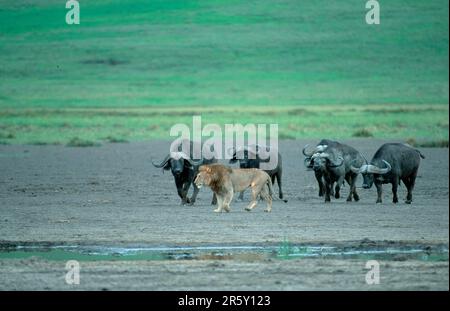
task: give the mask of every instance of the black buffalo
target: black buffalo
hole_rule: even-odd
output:
[[[277,161],[276,166],[272,169],[268,170],[264,170],[271,178],[272,184],[274,184],[276,179],[278,185],[279,193],[279,198],[286,202],[282,189],[282,160],[281,155],[276,148],[258,145],[251,145],[251,146],[239,148],[236,150],[233,149],[232,157],[229,162],[234,163],[239,162],[240,168],[261,168],[261,163],[268,162],[275,157],[277,157]],[[265,148],[265,151],[268,155],[268,157],[261,157],[260,154],[262,148]],[[239,199],[243,200],[243,192],[240,192]]]
[[[364,157],[353,147],[332,140],[322,139],[312,152],[306,152],[308,145],[303,148],[303,153],[305,156],[305,164],[307,168],[314,169],[316,179],[319,186],[319,196],[325,195],[325,201],[329,202],[334,189],[334,198],[340,198],[340,190],[345,180],[349,184],[350,190],[346,201],[352,201],[352,197],[355,201],[359,201],[359,197],[356,191],[356,180],[358,175],[351,170],[351,165],[357,163],[361,166],[365,161]],[[334,182],[336,185],[333,190]]]
[[[345,171],[344,160],[342,156],[336,149],[331,148],[326,152],[315,153],[311,158],[312,166],[316,174],[316,176],[320,175],[324,182],[322,186],[324,189],[325,198],[325,202],[330,202],[331,190],[335,182],[336,183],[335,192],[335,198],[340,198],[340,188],[343,183],[345,176]]]
[[[313,165],[312,156],[316,153],[323,152],[325,148],[329,147],[327,146],[333,147],[337,142],[330,140],[326,139],[322,139],[312,151],[306,151],[309,145],[307,145],[303,148],[302,152],[305,157],[304,163],[306,167],[310,170],[313,169]],[[314,170],[315,177],[318,183],[319,191],[319,197],[323,196],[325,192],[325,183],[324,181],[322,172],[319,170]],[[331,187],[331,195],[334,195],[334,189],[335,188]]]
[[[393,203],[398,203],[397,191],[401,180],[407,188],[407,197],[404,203],[411,204],[412,200],[412,193],[415,183],[420,162],[420,158],[425,159],[424,155],[418,150],[408,145],[399,143],[388,143],[381,146],[374,155],[371,161],[361,166],[352,166],[353,173],[362,173],[364,179],[363,184],[363,188],[367,189],[371,188],[374,182],[377,189],[377,199],[376,203],[382,203],[382,184],[392,183]]]
[[[210,159],[192,159],[193,151],[193,143],[189,141],[190,147],[190,156],[181,151],[181,143],[178,147],[178,151],[171,151],[159,164],[151,163],[158,168],[163,168],[163,170],[171,170],[174,179],[178,194],[181,199],[181,204],[194,204],[199,191],[199,189],[193,182],[198,172],[199,165],[215,163],[217,162],[216,156]],[[194,190],[190,199],[187,195],[191,184],[192,184]],[[213,194],[212,204],[216,204],[216,196]]]

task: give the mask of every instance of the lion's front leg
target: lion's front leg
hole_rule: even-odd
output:
[[[216,193],[217,203],[217,208],[213,210],[215,211],[213,212],[221,212],[222,210],[223,204],[223,200],[224,202],[222,195],[218,193]]]
[[[233,198],[234,192],[232,188],[224,197],[223,204],[223,208],[226,212],[230,212],[230,204]]]
[[[250,211],[257,205],[257,200],[252,200],[249,205],[245,208],[245,210]]]

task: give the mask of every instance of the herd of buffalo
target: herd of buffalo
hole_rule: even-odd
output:
[[[377,191],[377,203],[382,203],[382,184],[392,184],[393,202],[398,203],[397,189],[402,181],[408,191],[405,203],[410,204],[420,162],[420,158],[425,159],[424,155],[418,150],[406,144],[398,143],[385,143],[375,153],[371,160],[367,161],[356,149],[348,145],[331,140],[323,139],[315,147],[307,145],[303,148],[304,164],[308,170],[313,170],[319,187],[319,196],[325,198],[325,202],[330,202],[333,195],[336,199],[340,198],[340,190],[346,181],[350,188],[346,201],[360,201],[356,189],[356,181],[359,174],[363,175],[363,189],[370,189],[374,183]],[[156,167],[172,171],[177,190],[183,204],[194,204],[199,190],[194,181],[200,165],[216,163],[218,159],[192,159],[192,153],[188,155],[179,148],[177,152],[170,152],[160,164],[152,163]],[[278,160],[275,168],[271,170],[265,170],[271,178],[273,184],[277,181],[279,192],[279,198],[283,200],[282,181],[282,161],[281,154],[273,148],[254,145],[233,151],[229,164],[239,162],[240,168],[260,168],[262,161],[269,161],[271,156],[277,156]],[[261,148],[265,148],[269,158],[259,156]],[[187,196],[191,184],[194,189],[191,199]],[[216,199],[213,195],[212,204],[216,204]],[[242,191],[239,198],[243,198]],[[237,156],[238,151],[242,153]]]

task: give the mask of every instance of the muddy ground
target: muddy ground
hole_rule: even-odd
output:
[[[400,203],[394,206],[389,186],[384,186],[384,204],[375,204],[376,189],[358,189],[362,201],[349,203],[344,201],[349,187],[344,187],[342,198],[326,205],[317,195],[318,191],[313,175],[304,168],[301,149],[304,144],[317,141],[298,140],[280,142],[284,168],[283,185],[288,203],[275,201],[272,213],[263,213],[263,202],[252,212],[243,211],[248,201],[233,203],[231,213],[216,214],[210,205],[211,193],[208,189],[201,189],[196,206],[181,206],[171,174],[152,167],[150,160],[164,158],[169,142],[143,142],[120,144],[106,144],[100,147],[78,148],[59,146],[0,146],[0,243],[31,244],[44,241],[52,244],[141,245],[168,246],[277,244],[287,240],[291,243],[320,244],[353,244],[359,241],[371,241],[381,244],[390,242],[414,244],[420,247],[439,244],[448,245],[449,225],[449,184],[448,149],[421,149],[427,159],[422,160],[412,205],[404,205],[405,187],[400,187]],[[28,259],[0,260],[0,289],[49,289],[53,290],[90,289],[98,290],[133,289],[166,290],[172,289],[213,290],[298,290],[310,289],[314,290],[433,289],[448,290],[449,278],[448,261],[389,260],[381,262],[381,284],[372,287],[365,283],[365,260],[340,259],[255,260],[251,258],[238,260],[120,261],[82,262],[81,285],[69,286],[64,282],[65,262]],[[384,141],[372,139],[346,141],[356,147],[369,159]]]

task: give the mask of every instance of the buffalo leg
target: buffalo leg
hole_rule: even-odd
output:
[[[185,202],[190,204],[190,199],[188,197],[188,192],[190,187],[190,183],[189,182],[185,182],[187,183],[184,183],[182,189],[183,195],[185,199]]]
[[[354,180],[354,182],[353,189],[354,187],[353,193],[353,197],[356,203],[357,202],[360,200],[360,199],[358,194],[356,190],[356,180]]]
[[[356,190],[356,183],[358,176],[358,174],[353,174],[352,177],[352,183],[351,188],[354,190],[350,191],[353,193],[353,197],[356,202],[359,201],[359,196]]]
[[[334,197],[337,199],[341,198],[340,197],[340,187],[337,183],[335,187]],[[331,185],[330,187],[330,191],[332,191],[333,187]]]
[[[340,189],[343,184],[345,176],[340,176],[336,183],[334,197],[337,199],[341,198],[340,197]],[[332,188],[333,183],[330,183],[330,191]]]
[[[238,197],[238,200],[243,201],[244,199],[244,191],[241,191]]]
[[[398,203],[398,199],[397,192],[399,183],[399,179],[398,178],[394,178],[393,182],[392,183],[393,202],[394,203]]]
[[[377,189],[377,199],[376,203],[382,203],[382,184],[380,183],[376,183],[375,185]]]
[[[324,183],[325,191],[325,202],[330,202],[331,200],[330,196],[332,185],[333,184],[327,181]]]
[[[405,203],[407,204],[411,204],[412,202],[412,192],[414,188],[415,184],[416,176],[417,176],[417,172],[414,173],[414,174],[407,178],[407,184],[404,180],[405,185],[407,188],[407,195]]]
[[[409,177],[404,177],[406,178],[402,178],[401,180],[404,184],[407,189],[407,196],[405,202],[405,203],[409,204],[411,203],[410,196],[411,198],[410,193],[410,181]]]
[[[350,186],[350,191],[348,196],[347,199],[348,202],[352,201],[352,197],[353,197],[355,201],[359,201],[359,197],[356,191],[356,179],[357,175],[355,174],[349,174],[346,178],[347,181]]]
[[[231,191],[224,196],[222,208],[224,210],[227,212],[230,212],[230,204],[233,198],[234,193],[232,189]]]
[[[281,173],[282,172],[279,172],[276,174],[276,178],[279,189],[279,198],[282,199],[284,198],[284,195],[282,190]]]
[[[406,203],[409,204],[412,202],[412,192],[415,186],[416,176],[417,178],[417,171],[415,174],[410,177],[410,183],[408,191]]]
[[[315,176],[318,183],[319,189],[319,197],[322,197],[324,195],[325,187],[323,183],[322,174],[319,172],[315,171]]]
[[[345,178],[345,179],[350,186],[349,194],[348,195],[346,200],[347,202],[351,202],[352,201],[353,189],[353,184],[352,177],[351,175],[347,175]]]
[[[211,205],[216,205],[217,203],[217,197],[215,193],[213,193],[213,197],[212,200]]]
[[[185,189],[185,184],[184,184],[180,181],[179,180],[175,180],[175,183],[177,188],[177,192],[182,201],[181,204],[183,205],[187,203],[188,203],[189,199],[187,197],[187,192]]]
[[[197,194],[198,196],[199,189],[195,183],[193,183],[193,195],[192,195],[190,200],[190,204],[194,204],[196,200]]]

